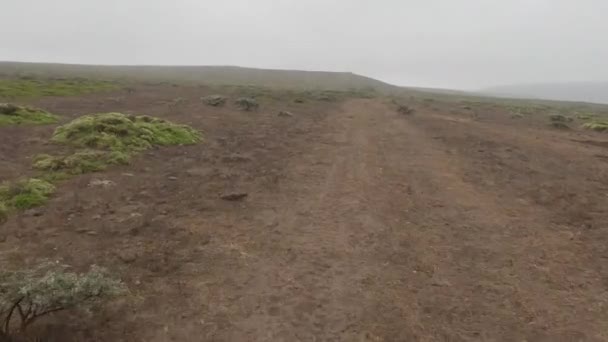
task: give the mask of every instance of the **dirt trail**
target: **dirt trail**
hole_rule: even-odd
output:
[[[112,266],[129,285],[138,301],[129,299],[99,314],[99,320],[80,333],[94,341],[509,341],[608,341],[608,226],[608,172],[603,145],[576,142],[568,134],[533,128],[518,130],[487,117],[482,122],[422,108],[413,116],[402,116],[380,100],[349,100],[340,106],[295,108],[309,114],[277,119],[275,108],[249,116],[226,109],[216,114],[196,101],[176,119],[208,129],[208,145],[149,152],[133,169],[117,169],[102,176],[121,185],[105,191],[86,186],[88,177],[65,184],[40,217],[26,216],[7,225],[6,254],[31,251],[82,266],[99,261]],[[249,192],[248,200],[236,203],[221,201],[217,194],[232,188]]]
[[[538,341],[605,340],[608,336],[605,283],[606,268],[597,264],[603,250],[593,249],[570,219],[557,220],[563,208],[535,200],[535,190],[543,171],[554,173],[551,157],[564,161],[563,152],[536,151],[537,146],[514,146],[519,141],[516,135],[489,133],[461,122],[450,123],[432,116],[401,117],[379,101],[359,100],[350,102],[318,124],[310,134],[307,147],[289,161],[284,181],[275,191],[261,192],[256,199],[260,207],[248,221],[249,225],[262,222],[267,226],[252,228],[248,236],[234,243],[244,261],[232,280],[240,285],[224,288],[221,297],[206,296],[202,301],[211,301],[210,317],[223,317],[227,326],[210,328],[206,339],[222,341],[465,341],[469,340]],[[519,160],[506,178],[495,170],[496,158],[479,157],[479,143],[490,140],[500,144],[544,154],[547,164]],[[450,138],[475,140],[472,150],[460,142],[450,146]],[[581,187],[581,174],[570,173]],[[601,206],[607,199],[597,198]],[[595,213],[605,218],[605,211]],[[510,164],[499,160],[498,165]]]
[[[246,253],[248,278],[241,298],[252,310],[232,311],[228,316],[234,327],[226,331],[216,331],[211,339],[237,341],[328,341],[545,340],[606,340],[606,313],[605,272],[601,266],[592,266],[600,255],[594,254],[579,238],[578,227],[554,224],[550,219],[554,208],[530,203],[506,183],[496,190],[471,177],[470,154],[479,150],[455,150],[434,135],[447,128],[456,136],[474,134],[475,127],[464,127],[461,132],[432,117],[403,118],[380,103],[371,101],[352,101],[320,123],[318,136],[311,135],[309,149],[290,163],[284,185],[260,200],[269,206],[253,220],[270,222],[267,227],[254,229],[259,235]],[[527,183],[534,188],[535,176],[518,169],[513,184]],[[484,159],[477,164],[492,166],[496,160]],[[486,135],[484,139],[495,139],[501,143],[499,136]],[[516,137],[501,137],[515,144]],[[498,178],[489,173],[487,179]]]

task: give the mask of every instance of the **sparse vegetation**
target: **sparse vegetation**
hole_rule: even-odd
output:
[[[608,131],[608,121],[594,121],[583,124],[583,128],[600,132],[604,132]]]
[[[578,119],[584,121],[593,120],[598,116],[596,114],[590,113],[578,113],[574,116]]]
[[[29,179],[22,179],[12,183],[5,183],[0,186],[0,206],[4,207],[4,213],[11,209],[29,209],[44,204],[55,191],[55,187],[50,183],[44,180],[35,178]]]
[[[38,170],[48,172],[40,177],[52,181],[64,179],[71,175],[75,175],[105,170],[110,165],[128,164],[133,154],[155,146],[163,146],[192,144],[201,140],[201,133],[188,126],[175,124],[164,120],[147,116],[129,116],[119,113],[105,113],[107,114],[88,115],[78,118],[67,124],[57,128],[51,140],[57,143],[78,148],[74,153],[67,155],[56,155],[42,154],[35,157],[33,167]]]
[[[23,78],[19,79],[0,79],[0,98],[29,98],[45,96],[70,96],[98,92],[109,91],[119,89],[118,85],[111,82],[79,78],[71,79],[36,79]]]
[[[550,120],[554,123],[561,123],[572,122],[573,120],[573,118],[560,114],[553,114],[551,115],[550,116]],[[555,125],[554,126],[555,128]]]
[[[258,102],[255,100],[256,99],[243,97],[236,100],[235,103],[241,110],[248,111],[256,110],[260,107],[259,106]]]
[[[0,103],[0,125],[36,124],[50,124],[58,122],[58,117],[41,109],[25,106],[20,106],[8,103]]]
[[[201,137],[199,132],[188,126],[175,124],[164,120],[147,116],[129,116],[119,113],[104,113],[106,114],[88,115],[80,117],[65,125],[57,127],[51,141],[75,147],[102,150],[118,151],[126,153],[148,149],[155,145],[162,146],[192,144],[200,141]]]
[[[412,108],[406,105],[399,105],[397,109],[397,111],[401,114],[406,115],[410,115],[414,114],[415,110]]]
[[[61,311],[71,309],[85,309],[106,300],[126,292],[126,287],[122,282],[109,276],[107,270],[93,265],[88,272],[79,274],[70,271],[68,266],[52,262],[44,262],[34,268],[0,272],[0,337],[8,340],[17,333],[25,332],[29,326],[42,317]]]
[[[74,175],[105,170],[108,165],[113,165],[128,164],[130,158],[128,154],[118,151],[83,150],[67,156],[53,156],[46,154],[36,156],[34,160],[34,168],[46,171],[62,171]]]
[[[201,99],[204,103],[210,106],[217,107],[223,106],[226,102],[227,101],[226,97],[225,97],[221,95],[211,95],[201,98]]]

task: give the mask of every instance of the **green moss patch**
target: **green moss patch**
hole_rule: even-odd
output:
[[[128,164],[133,154],[157,146],[181,145],[194,144],[202,139],[200,132],[188,126],[176,124],[160,119],[147,116],[130,116],[119,113],[107,113],[103,114],[88,115],[78,118],[67,124],[57,128],[52,138],[53,142],[77,148],[75,153],[68,155],[39,155],[34,158],[34,168],[39,170],[58,175],[60,180],[67,175],[75,175],[106,170],[109,165],[117,165]]]
[[[600,132],[608,132],[608,121],[594,121],[583,124],[583,128]]]
[[[0,79],[0,98],[30,98],[46,96],[72,96],[90,93],[109,91],[116,90],[120,88],[117,84],[111,82],[105,81],[82,79],[57,79],[53,80],[35,79]]]
[[[147,116],[129,116],[119,113],[100,114],[83,116],[57,129],[52,137],[52,141],[70,146],[93,149],[127,152],[141,151],[156,146],[182,145],[198,143],[202,138],[199,132],[188,126],[175,124],[164,120]]]
[[[52,124],[58,122],[58,117],[50,113],[38,108],[36,108],[5,103],[0,103],[0,125],[38,124]]]
[[[44,154],[36,156],[34,160],[34,168],[43,171],[64,172],[68,174],[75,175],[93,172],[102,171],[106,169],[108,165],[113,165],[128,164],[129,160],[129,155],[125,153],[117,151],[82,150],[67,156],[55,156]]]
[[[11,183],[6,183],[0,186],[0,207],[3,207],[5,214],[10,209],[27,209],[39,206],[45,203],[48,199],[55,191],[55,187],[50,183],[40,179],[32,178],[30,179],[24,179]]]

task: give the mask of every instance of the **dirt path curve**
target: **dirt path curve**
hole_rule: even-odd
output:
[[[607,340],[608,323],[605,268],[596,262],[603,251],[589,247],[571,221],[555,219],[560,208],[526,197],[520,187],[535,187],[544,170],[550,173],[553,163],[520,163],[516,166],[533,165],[534,172],[513,169],[508,182],[492,173],[497,159],[481,159],[459,139],[517,144],[508,134],[488,133],[461,122],[449,123],[432,116],[401,117],[378,100],[352,100],[320,122],[311,133],[306,148],[290,158],[284,178],[276,189],[255,193],[256,210],[234,222],[234,235],[230,247],[238,255],[239,263],[226,268],[221,281],[202,283],[200,302],[206,304],[202,339],[213,341],[538,341]],[[549,153],[522,146],[514,146],[522,153]],[[592,218],[607,216],[602,211]]]

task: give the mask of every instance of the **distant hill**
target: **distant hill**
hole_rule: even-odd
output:
[[[578,82],[576,83],[544,84],[512,85],[493,87],[482,90],[482,93],[489,95],[522,98],[529,98],[568,101],[577,101],[608,104],[608,82]]]
[[[397,91],[398,87],[370,78],[347,72],[334,72],[260,69],[229,66],[108,66],[40,63],[0,62],[0,76],[12,76],[63,77],[78,77],[108,79],[135,79],[143,81],[159,81],[190,82],[219,85],[253,85],[271,87],[338,90],[359,89],[372,89],[383,92],[390,91]]]

